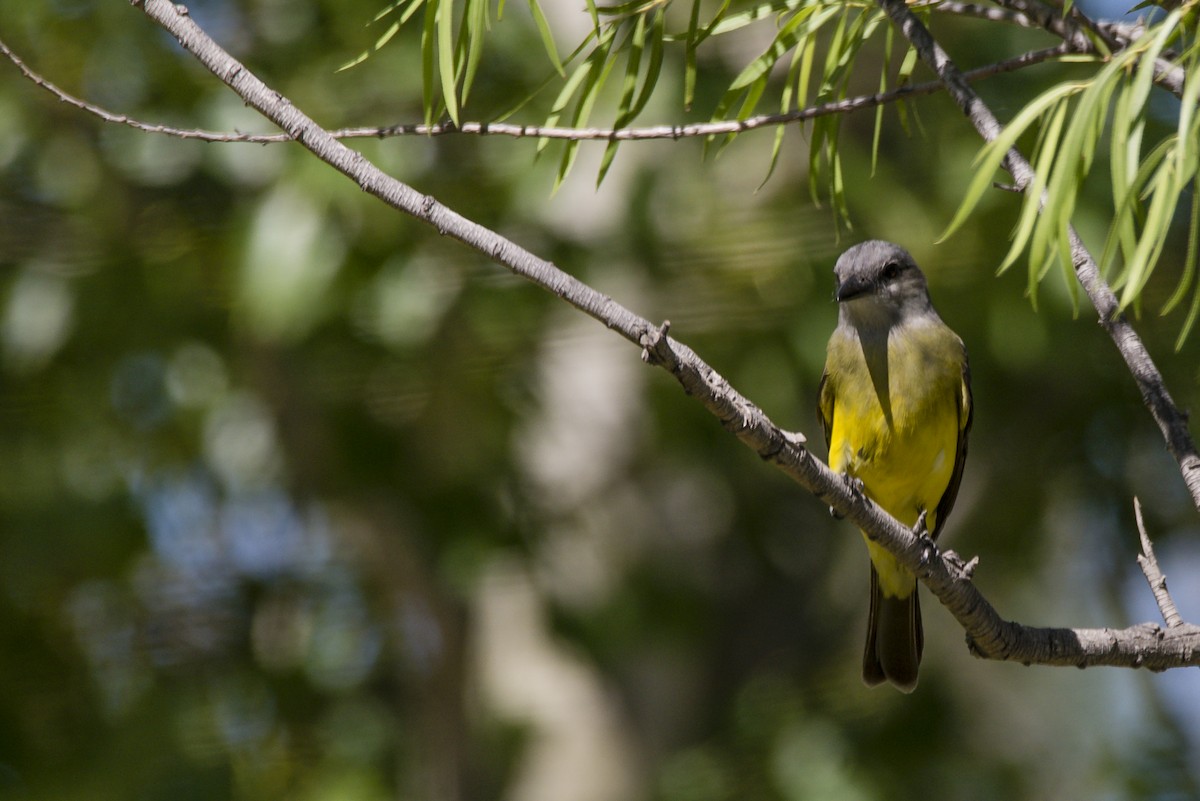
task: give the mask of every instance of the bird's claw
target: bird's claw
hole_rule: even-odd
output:
[[[865,497],[865,485],[861,479],[848,473],[842,473],[841,476],[849,491],[853,495],[858,499]],[[841,519],[845,516],[831,506],[829,509],[830,515],[835,519]]]
[[[919,541],[921,548],[920,564],[923,568],[938,558],[939,552],[936,544],[931,536],[926,523],[927,517],[927,510],[921,510],[912,531]]]

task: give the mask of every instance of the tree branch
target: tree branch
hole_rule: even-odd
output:
[[[1140,501],[1135,496],[1134,501],[1135,516],[1143,553],[1138,555],[1137,560],[1149,584],[1164,620],[1169,629],[1185,624],[1168,590],[1165,577],[1158,565],[1151,541],[1145,527]]]
[[[249,104],[328,164],[354,180],[363,189],[397,209],[414,216],[558,296],[643,348],[643,359],[670,372],[680,384],[741,441],[875,539],[917,575],[963,626],[973,651],[988,658],[1051,665],[1109,665],[1158,669],[1200,664],[1200,627],[1185,625],[1165,630],[1152,623],[1120,630],[1031,628],[1003,620],[970,581],[973,564],[964,564],[952,551],[929,557],[926,544],[803,447],[803,436],[784,432],[685,345],[667,336],[667,324],[659,327],[508,240],[450,210],[434,199],[383,173],[360,154],[346,147],[220,48],[186,15],[186,9],[165,0],[130,0],[177,38],[181,45]]]
[[[941,81],[934,81],[898,87],[890,91],[846,98],[784,113],[757,115],[741,120],[723,120],[714,122],[613,129],[609,128],[579,128],[480,122],[466,122],[456,125],[450,122],[347,127],[328,131],[336,139],[383,138],[398,136],[438,136],[452,134],[501,135],[513,137],[587,141],[676,139],[733,134],[766,127],[798,123],[825,116],[848,113],[910,98],[929,95],[944,90]],[[0,52],[10,60],[27,79],[64,102],[110,123],[128,126],[140,131],[208,142],[273,144],[292,141],[288,134],[263,134],[186,129],[142,121],[121,113],[116,113],[72,95],[28,66],[12,49],[0,40]],[[1029,67],[1071,52],[1070,45],[1065,44],[1033,51],[965,72],[966,79],[972,81]]]

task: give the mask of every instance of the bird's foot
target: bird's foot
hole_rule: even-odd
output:
[[[939,551],[927,527],[927,510],[921,510],[917,520],[912,529],[914,535],[920,543],[921,549],[920,565],[925,567],[939,557]]]
[[[860,500],[865,497],[865,485],[861,479],[848,473],[842,473],[841,476],[849,491],[853,495]],[[845,516],[831,506],[829,509],[830,515],[835,519],[841,519]]]

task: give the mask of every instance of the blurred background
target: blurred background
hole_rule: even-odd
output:
[[[297,146],[189,142],[103,123],[54,99],[0,62],[0,799],[431,799],[719,801],[723,799],[1179,799],[1200,797],[1200,674],[1032,668],[971,658],[955,621],[926,595],[923,681],[912,697],[861,685],[868,566],[859,534],[737,442],[634,347],[559,301],[368,196]],[[535,160],[535,141],[493,137],[394,138],[350,143],[386,171],[556,263],[646,317],[661,320],[781,425],[805,433],[823,458],[814,399],[834,310],[831,267],[841,249],[868,236],[898,240],[925,266],[939,310],[970,348],[977,409],[964,485],[942,545],[981,559],[975,580],[1005,617],[1040,626],[1120,626],[1160,618],[1137,565],[1132,499],[1138,495],[1184,618],[1200,617],[1200,527],[1177,470],[1111,342],[1053,276],[1031,309],[1021,269],[996,277],[1018,206],[1015,196],[994,191],[960,234],[934,245],[962,196],[979,143],[950,100],[936,95],[911,103],[912,135],[886,110],[877,170],[869,169],[873,114],[848,116],[841,132],[851,232],[808,197],[806,131],[789,129],[776,173],[765,184],[772,133],[746,133],[714,159],[695,141],[625,144],[601,187],[595,185],[602,146],[583,144],[575,171],[553,192],[559,149]],[[198,0],[190,14],[257,74],[326,127],[421,121],[419,25],[350,71],[336,70],[379,39],[378,0]],[[273,131],[129,3],[50,0],[0,5],[0,37],[43,75],[90,101],[150,122],[218,130]],[[547,78],[546,57],[525,3],[509,3],[491,38],[464,120],[489,120]],[[1198,399],[1197,335],[1174,352],[1182,315],[1157,315],[1182,262],[1183,235],[1150,286],[1138,325],[1181,407]],[[703,57],[694,113],[681,113],[680,53],[670,52],[647,122],[706,119],[727,82],[771,37],[770,29]],[[938,18],[935,33],[966,68],[1051,42],[1032,32]],[[1043,66],[981,85],[1002,119],[1071,67]],[[543,3],[566,53],[587,31],[582,4]],[[1103,245],[1105,206],[1084,197],[1076,222],[1095,249]],[[518,121],[539,122],[552,93]],[[878,69],[866,68],[861,89],[874,92]]]

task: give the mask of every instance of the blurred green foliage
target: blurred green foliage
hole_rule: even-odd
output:
[[[110,126],[61,104],[10,69],[0,94],[0,798],[31,799],[730,799],[1189,798],[1200,794],[1200,681],[1193,674],[1030,669],[972,659],[949,615],[926,603],[927,649],[921,688],[911,697],[860,686],[867,564],[856,532],[750,454],[627,344],[559,302],[370,198],[296,146],[194,143]],[[996,279],[1020,200],[991,192],[953,240],[934,246],[964,191],[978,143],[944,96],[913,102],[923,133],[910,138],[887,110],[872,175],[873,114],[848,116],[839,135],[852,235],[838,237],[831,212],[810,204],[804,133],[788,129],[771,182],[772,133],[747,133],[709,161],[696,141],[625,144],[601,188],[593,186],[605,145],[581,144],[578,169],[552,194],[559,164],[534,159],[535,141],[460,136],[355,142],[378,165],[471,218],[497,229],[652,319],[660,319],[781,424],[816,437],[814,393],[834,312],[829,269],[844,245],[869,235],[903,242],[927,269],[939,308],[970,348],[978,410],[965,481],[944,545],[982,558],[976,580],[1005,616],[1036,625],[1116,626],[1157,616],[1136,564],[1131,498],[1139,495],[1185,617],[1200,607],[1196,512],[1111,343],[1051,282],[1035,315],[1015,274]],[[375,42],[376,0],[208,0],[188,4],[193,17],[246,64],[323,125],[390,124],[423,117],[419,31],[406,32],[352,71],[337,69]],[[0,5],[0,35],[40,73],[88,99],[147,121],[226,130],[269,130],[129,4],[58,0]],[[543,79],[546,52],[536,21],[511,2],[460,113],[477,120],[511,107]],[[968,67],[1026,45],[1032,33],[951,19],[934,32]],[[1172,354],[1175,319],[1138,322],[1180,404],[1197,398],[1196,344]],[[745,63],[734,49],[698,65],[694,97],[702,119]],[[1008,117],[1050,67],[984,84],[987,100]],[[1163,299],[1177,280],[1185,236],[1170,240],[1146,293]],[[1075,221],[1094,247],[1104,243],[1104,203],[1084,194]],[[642,118],[676,119],[655,96]],[[541,3],[553,26],[572,16],[557,4]]]

